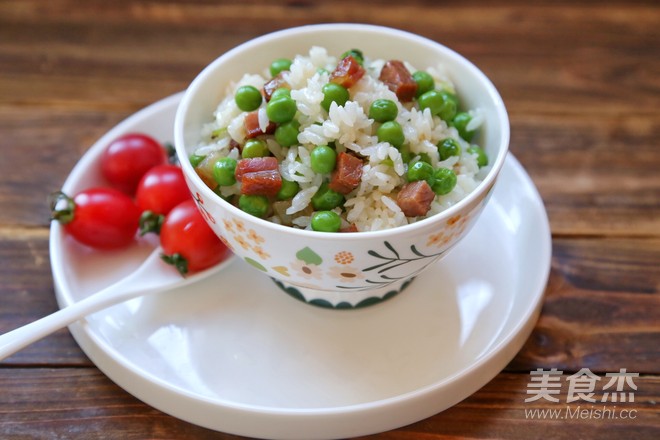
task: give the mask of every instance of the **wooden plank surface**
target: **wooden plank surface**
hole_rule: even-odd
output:
[[[429,37],[463,53],[489,75],[500,91],[509,111],[512,129],[511,150],[529,172],[546,205],[553,234],[552,268],[541,316],[529,340],[503,372],[481,390],[453,408],[421,422],[370,438],[538,438],[541,432],[545,438],[657,438],[660,425],[660,195],[660,6],[654,1],[589,1],[529,2],[518,0],[490,2],[382,1],[286,2],[146,1],[0,0],[0,287],[0,332],[4,332],[56,310],[48,252],[48,193],[59,188],[78,159],[104,133],[130,114],[153,102],[183,89],[206,64],[223,52],[252,37],[291,26],[325,22],[363,22],[393,26]],[[143,404],[112,383],[85,356],[65,329],[0,363],[0,438],[232,439],[236,436],[213,432],[176,419]],[[562,389],[562,403],[524,403],[532,369],[562,369],[564,379],[585,367],[600,376],[623,368],[640,374],[635,402],[616,404],[618,410],[635,410],[636,418],[540,418],[525,413],[531,409],[574,411],[579,402],[565,404],[566,390]]]
[[[658,332],[660,324],[660,276],[657,270],[657,263],[660,259],[660,239],[647,240],[618,238],[597,240],[590,238],[577,239],[555,238],[553,245],[553,263],[542,314],[536,328],[527,343],[508,367],[506,371],[523,373],[544,366],[550,359],[554,365],[573,372],[586,365],[595,371],[605,372],[625,366],[631,371],[653,374],[657,372],[660,355]],[[0,310],[0,332],[5,332],[57,310],[57,305],[54,297],[48,252],[47,234],[40,231],[27,238],[18,239],[7,237],[0,241],[0,261],[7,262],[0,267],[0,277],[5,297],[14,299],[5,302]],[[75,344],[65,329],[7,359],[6,364],[73,365],[88,366],[89,362]]]
[[[161,438],[188,440],[213,439],[237,439],[242,437],[212,431],[174,419],[130,396],[95,370],[63,368],[57,369],[30,368],[12,370],[0,369],[0,388],[7,391],[0,395],[0,426],[5,438],[98,438],[123,440]],[[545,401],[525,402],[529,381],[526,375],[502,373],[477,393],[455,406],[434,417],[388,432],[362,438],[407,439],[442,439],[458,437],[492,439],[502,438],[517,439],[537,438],[533,434],[547,433],[545,438],[562,439],[589,438],[609,439],[634,438],[652,438],[658,431],[657,403],[660,398],[660,376],[648,376],[636,379],[635,404],[621,403],[614,405],[600,403],[588,404],[578,401],[567,403],[568,386],[563,386],[560,394],[556,395],[558,403]]]

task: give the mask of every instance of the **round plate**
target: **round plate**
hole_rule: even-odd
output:
[[[352,437],[393,429],[429,417],[461,401],[492,379],[522,347],[537,319],[550,268],[551,242],[547,216],[538,192],[520,164],[509,155],[491,199],[473,230],[446,258],[418,277],[403,293],[380,304],[357,310],[329,310],[308,305],[287,296],[269,279],[239,260],[230,264],[226,270],[185,289],[158,293],[108,308],[72,325],[70,330],[85,353],[114,382],[148,404],[181,419],[212,429],[244,436],[297,439]],[[128,274],[149,252],[154,243],[142,242],[118,252],[93,251],[75,243],[54,221],[51,231],[51,257],[57,300],[63,308]],[[180,93],[153,104],[122,122],[97,142],[75,167],[62,189],[69,194],[100,183],[97,160],[108,142],[129,130],[148,133],[163,142],[172,141],[172,125]]]

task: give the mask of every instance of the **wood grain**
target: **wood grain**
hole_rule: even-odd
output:
[[[530,2],[521,0],[444,2],[429,0],[333,1],[293,0],[285,2],[152,0],[148,1],[2,0],[0,4],[0,275],[0,332],[5,332],[56,310],[49,260],[47,195],[60,187],[77,161],[100,136],[132,113],[161,98],[183,90],[206,64],[227,50],[251,38],[291,26],[328,22],[360,22],[394,26],[436,40],[464,54],[490,77],[503,97],[511,120],[511,150],[531,176],[546,205],[553,235],[552,267],[541,316],[529,340],[502,373],[474,395],[447,411],[415,424],[367,438],[409,439],[486,438],[656,438],[660,428],[657,403],[660,396],[660,225],[660,107],[660,8],[656,1],[584,1]],[[0,439],[146,439],[234,439],[239,437],[206,430],[161,413],[127,394],[95,368],[64,329],[0,363]],[[557,368],[567,377],[585,367],[600,375],[623,368],[640,374],[635,403],[617,404],[617,409],[635,409],[636,419],[544,419],[526,416],[526,409],[567,410],[565,386],[561,392],[562,403],[525,403],[530,370]]]
[[[506,370],[524,372],[543,366],[550,360],[557,366],[573,372],[586,365],[596,371],[605,371],[625,365],[633,372],[655,373],[660,362],[660,350],[657,343],[660,324],[660,274],[657,270],[657,263],[660,259],[660,240],[610,239],[606,240],[584,239],[555,239],[553,247],[553,266],[539,323],[529,340]],[[0,308],[0,331],[4,332],[57,310],[52,286],[46,234],[28,239],[0,239],[0,259],[9,263],[0,267],[0,278],[4,280],[2,288],[3,296],[13,298]],[[30,347],[7,360],[8,363],[39,363],[88,365],[88,360],[77,348],[67,332],[63,330],[34,346]]]
[[[525,403],[529,375],[500,374],[482,389],[459,404],[436,416],[390,432],[363,438],[408,439],[442,439],[455,437],[493,439],[497,438],[528,439],[531,433],[548,432],[547,438],[562,439],[589,438],[609,439],[632,438],[653,438],[660,426],[657,415],[660,396],[660,377],[654,376],[635,378],[635,403],[620,403],[616,405],[578,401],[567,403],[568,388],[567,375],[562,376],[561,393],[555,396],[560,402],[537,401]],[[210,431],[170,417],[128,395],[97,371],[90,369],[32,369],[0,369],[0,389],[7,390],[0,395],[0,430],[5,438],[44,438],[44,433],[48,431],[48,438],[87,438],[122,439],[168,438],[173,439],[238,439],[242,437]],[[577,410],[600,410],[608,419],[585,419],[575,415]],[[558,417],[573,417],[566,419],[543,418],[533,410],[559,411]],[[602,393],[597,392],[594,397],[600,397]]]
[[[660,364],[660,348],[658,344],[660,329],[660,272],[657,265],[660,260],[660,241],[612,239],[605,240],[583,239],[554,239],[552,270],[540,319],[529,340],[507,368],[508,371],[529,371],[551,363],[558,368],[573,372],[585,367],[601,372],[626,367],[631,371],[654,374]]]
[[[2,300],[0,308],[0,333],[4,333],[29,323],[58,310],[54,292],[49,259],[47,234],[40,232],[30,234],[20,233],[24,238],[10,238],[0,233],[0,281],[0,296]],[[90,362],[74,341],[67,329],[62,329],[5,360],[0,366],[11,365],[66,365],[91,366]]]
[[[501,374],[478,392],[457,405],[434,417],[392,432],[381,434],[377,438],[394,439],[413,439],[426,438],[430,439],[467,438],[494,439],[504,438],[511,439],[546,438],[559,439],[591,439],[652,438],[657,432],[659,425],[657,414],[658,396],[660,389],[660,377],[646,377],[637,381],[636,403],[633,409],[621,402],[616,409],[625,411],[620,412],[606,413],[619,418],[597,419],[580,419],[573,416],[577,410],[600,410],[604,415],[602,403],[586,403],[579,400],[567,404],[568,387],[566,383],[567,375],[562,376],[561,393],[555,396],[560,402],[550,402],[543,400],[532,402],[524,402],[531,396],[526,393],[530,377],[523,375]],[[558,419],[549,417],[544,419],[532,412],[536,410],[558,411]],[[608,404],[605,409],[613,407]]]
[[[119,439],[169,438],[175,439],[230,438],[234,437],[213,432],[173,418],[139,401],[122,390],[96,370],[67,368],[59,369],[30,368],[26,369],[0,369],[0,388],[4,391],[0,397],[0,431],[5,439],[21,438],[78,439],[96,438]]]
[[[106,112],[62,109],[35,109],[19,106],[11,109],[0,107],[0,132],[7,134],[0,139],[0,150],[3,154],[3,159],[0,163],[0,173],[3,183],[0,187],[0,226],[9,227],[48,228],[50,215],[47,199],[50,193],[59,189],[74,166],[88,148],[108,130],[125,117],[129,115],[128,111],[119,112],[105,111]]]
[[[660,135],[660,124],[653,124],[657,117],[646,116],[635,118],[572,118],[567,122],[561,116],[525,117],[512,122],[511,152],[521,161],[538,187],[547,208],[553,233],[560,235],[608,235],[645,237],[655,235],[660,229],[660,158],[656,142]],[[17,224],[33,226],[47,226],[49,214],[46,199],[49,193],[58,189],[75,164],[88,148],[109,129],[140,107],[136,105],[133,110],[63,110],[19,108],[4,110],[0,105],[0,131],[7,134],[0,139],[0,151],[4,151],[4,160],[0,164],[0,174],[6,179],[0,189],[0,224]],[[34,138],[35,127],[39,127],[40,137]],[[606,123],[606,133],[598,127]]]
[[[518,2],[489,7],[486,21],[475,6],[451,9],[450,15],[442,8],[429,8],[413,31],[450,44],[480,65],[500,89],[511,115],[512,133],[511,152],[520,158],[536,182],[547,205],[555,234],[606,234],[648,236],[660,231],[660,155],[658,151],[657,97],[660,91],[658,48],[660,13],[647,5],[609,7],[607,13],[594,14],[593,8],[583,5],[558,8],[524,7]],[[254,31],[243,27],[228,36],[224,26],[242,12],[239,7],[199,5],[188,8],[173,4],[130,5],[121,1],[70,8],[76,12],[67,13],[69,2],[49,2],[47,6],[28,1],[0,3],[0,130],[9,135],[0,139],[0,149],[9,157],[0,164],[0,172],[16,185],[0,188],[0,224],[12,220],[44,225],[43,189],[55,189],[88,146],[125,116],[163,97],[184,89],[199,70],[217,55],[252,36]],[[246,5],[255,23],[275,14],[297,17],[296,11],[329,13],[326,7],[303,1],[285,12],[250,1]],[[379,18],[409,16],[391,7],[381,10]],[[43,191],[32,196],[25,187],[26,177]],[[98,21],[82,20],[90,13],[88,7],[98,11]],[[371,7],[352,5],[355,14],[364,15]],[[487,51],[488,43],[507,49],[502,51]],[[402,9],[413,11],[420,5],[412,4]],[[552,50],[537,50],[550,42]],[[212,26],[207,22],[218,19],[220,24]],[[33,212],[40,217],[26,219]],[[44,161],[33,161],[40,154]],[[37,126],[41,136],[34,135]]]

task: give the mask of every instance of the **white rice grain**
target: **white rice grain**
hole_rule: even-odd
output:
[[[270,122],[266,112],[266,107],[262,107],[258,109],[257,115],[259,128],[261,132],[265,133]]]
[[[279,170],[283,179],[298,182],[300,189],[286,210],[296,228],[310,229],[310,200],[329,176],[315,173],[311,166],[311,152],[317,145],[333,145],[338,154],[347,150],[365,159],[359,185],[347,195],[343,207],[334,209],[342,218],[342,226],[355,225],[359,231],[381,230],[415,222],[424,217],[407,218],[396,202],[396,194],[406,182],[407,165],[404,161],[400,150],[386,142],[379,142],[375,132],[379,125],[368,117],[370,105],[377,99],[389,99],[396,103],[398,111],[396,121],[402,126],[406,145],[415,160],[428,160],[434,168],[445,167],[457,173],[457,184],[449,194],[438,196],[433,200],[428,216],[449,208],[475,189],[488,172],[488,167],[479,168],[476,154],[467,153],[470,143],[460,138],[457,129],[431,113],[429,109],[419,110],[415,102],[401,103],[387,85],[378,79],[385,60],[365,59],[366,74],[349,89],[350,98],[343,106],[333,102],[327,112],[321,105],[324,98],[323,90],[338,60],[323,47],[312,46],[307,54],[293,57],[291,69],[282,73],[297,107],[296,120],[299,124],[298,144],[284,148],[270,135],[261,135],[271,153],[279,161]],[[213,115],[213,120],[202,127],[200,143],[193,150],[196,154],[225,156],[240,160],[240,150],[231,146],[235,143],[244,144],[247,135],[244,124],[247,113],[239,110],[234,98],[236,89],[245,84],[261,89],[270,76],[266,67],[263,74],[247,74],[227,86],[226,98],[219,103]],[[437,89],[455,92],[450,76],[442,66],[425,69],[435,80]],[[461,155],[440,160],[437,144],[448,137],[456,140],[461,147]],[[485,114],[480,108],[467,111],[473,117],[465,129],[476,130],[485,124]],[[259,107],[257,115],[259,128],[265,132],[269,124],[265,102]],[[240,182],[219,188],[222,196],[240,195]],[[414,73],[415,68],[406,63],[409,70]],[[274,216],[271,221],[282,222]]]
[[[318,186],[312,186],[298,192],[292,199],[292,205],[286,210],[286,214],[294,214],[303,210],[309,205],[313,196],[318,190]]]
[[[227,131],[231,138],[240,144],[244,142],[246,138],[247,134],[244,124],[246,113],[241,113],[231,121],[227,127]]]

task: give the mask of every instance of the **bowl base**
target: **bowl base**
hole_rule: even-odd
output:
[[[415,277],[395,282],[382,287],[368,290],[340,291],[326,291],[293,285],[271,278],[278,287],[291,296],[305,303],[319,307],[340,310],[361,308],[377,304],[395,296],[411,284]]]

